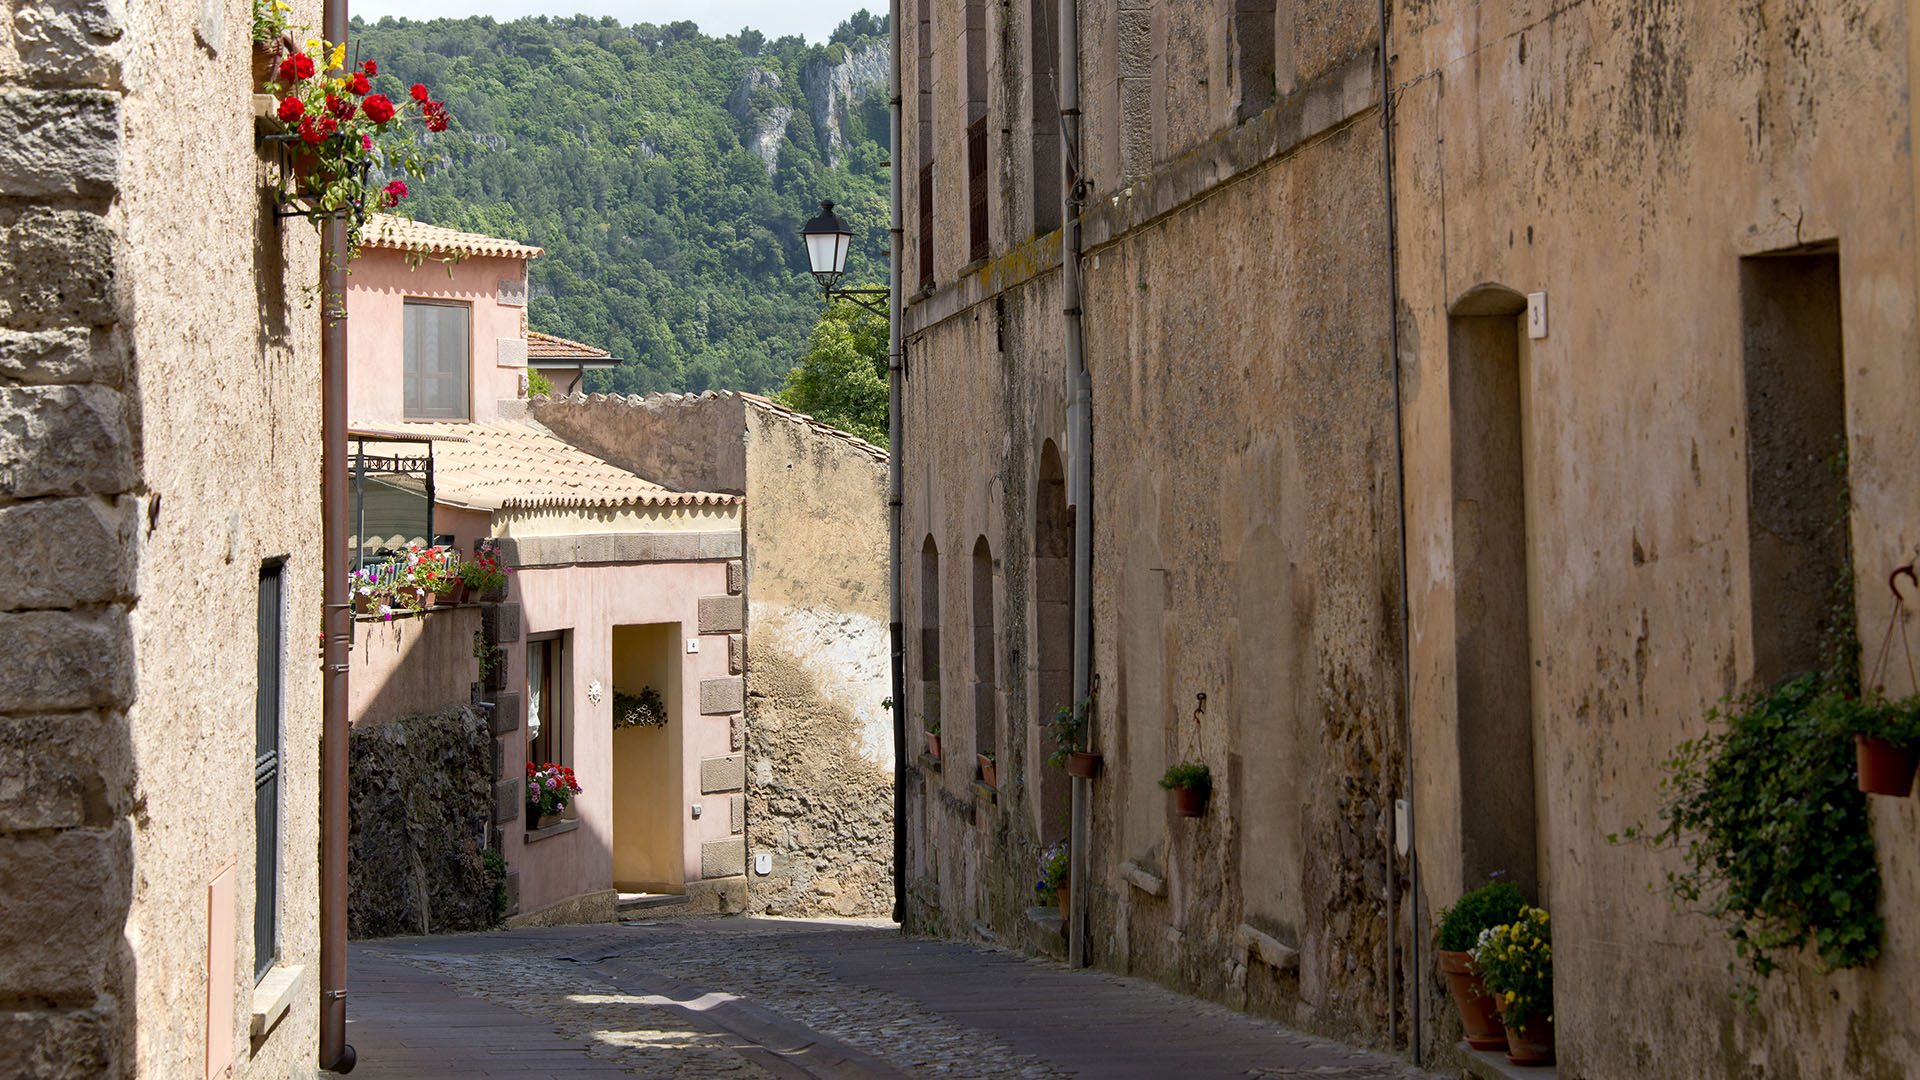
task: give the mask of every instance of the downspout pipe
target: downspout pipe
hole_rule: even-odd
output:
[[[888,345],[889,425],[888,471],[889,479],[888,508],[890,637],[892,724],[895,758],[894,783],[893,920],[904,924],[906,912],[906,778],[908,767],[905,715],[902,575],[902,391],[903,353],[902,342],[903,224],[902,137],[901,54],[903,6],[901,0],[892,0],[890,14],[889,127],[891,247],[888,299],[889,334]]]
[[[1379,0],[1378,42],[1381,103],[1383,188],[1387,220],[1388,327],[1395,468],[1394,486],[1398,541],[1398,572],[1401,663],[1403,667],[1403,698],[1401,731],[1405,770],[1402,789],[1405,803],[1409,878],[1409,927],[1407,977],[1409,1020],[1408,1041],[1415,1065],[1422,1064],[1422,1007],[1420,887],[1417,833],[1415,826],[1414,745],[1411,732],[1414,703],[1414,674],[1411,637],[1405,472],[1406,468],[1402,364],[1398,318],[1400,299],[1398,284],[1398,231],[1395,180],[1393,91],[1389,42],[1389,0]],[[1398,1011],[1398,970],[1393,956],[1396,931],[1394,912],[1396,839],[1389,837],[1386,849],[1389,1046],[1394,1045]]]
[[[350,1073],[356,1062],[355,1049],[346,1043],[347,839],[349,661],[352,625],[347,588],[347,335],[346,284],[347,222],[341,216],[327,220],[322,231],[321,258],[324,285],[322,349],[322,410],[323,616],[320,880],[320,1068],[337,1073]],[[324,0],[322,33],[329,42],[344,43],[348,35],[348,0]]]
[[[1061,246],[1063,307],[1068,401],[1068,500],[1074,518],[1072,703],[1088,701],[1090,688],[1092,507],[1091,502],[1091,381],[1085,366],[1082,311],[1080,200],[1077,193],[1080,142],[1078,0],[1058,0],[1059,82],[1062,145],[1061,162],[1062,231]],[[1072,778],[1069,854],[1071,880],[1089,883],[1089,851],[1090,781]],[[1069,967],[1079,968],[1087,965],[1088,886],[1070,890]],[[1089,737],[1093,718],[1089,710]]]

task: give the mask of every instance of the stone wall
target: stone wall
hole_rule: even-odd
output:
[[[1062,488],[1070,456],[1057,237],[1022,235],[1036,154],[1020,143],[992,152],[991,256],[967,266],[963,215],[935,213],[936,289],[909,305],[903,453],[909,715],[940,721],[944,760],[915,769],[908,812],[912,927],[1056,950],[1059,930],[1033,892],[1035,856],[1067,831],[1069,789],[1043,725],[1071,695],[1073,530],[1093,530],[1093,743],[1106,765],[1091,794],[1089,955],[1093,961],[1324,1030],[1379,1039],[1387,1029],[1387,895],[1405,870],[1389,853],[1391,806],[1399,775],[1398,579],[1385,224],[1371,7],[1348,1],[1286,6],[1266,72],[1238,52],[1247,36],[1217,5],[1166,2],[1083,7],[1085,365],[1092,374],[1094,501],[1070,511]],[[1029,6],[988,7],[990,129],[1021,129],[1029,106]],[[964,189],[959,40],[935,10],[932,121],[937,191]],[[1198,821],[1174,817],[1157,782],[1170,763],[1205,761],[1214,779],[1212,808]],[[1267,79],[1277,90],[1269,106],[1248,110],[1232,87]],[[996,787],[984,786],[975,755],[995,754]]]
[[[0,398],[0,540],[13,555],[0,577],[0,646],[10,673],[0,698],[0,1000],[0,1057],[36,1076],[200,1075],[210,1044],[239,1077],[310,1075],[316,1024],[318,668],[311,658],[319,607],[317,311],[300,307],[296,285],[317,272],[317,243],[300,222],[283,227],[266,212],[249,111],[249,8],[236,0],[187,10],[146,0],[126,4],[19,1],[5,9],[9,32],[0,52]],[[255,647],[259,571],[269,561],[285,566],[278,965],[300,985],[290,1012],[262,1039],[248,1040],[253,980]],[[237,901],[234,925],[208,927],[208,883],[231,864]],[[209,983],[231,994],[235,1028],[207,1035]],[[209,933],[232,935],[233,971],[207,971]],[[204,108],[181,110],[177,87],[195,86]],[[216,179],[200,198],[182,198],[193,177]],[[301,5],[300,20],[318,22],[318,6]]]
[[[1561,1073],[1601,1078],[1731,1075],[1886,1078],[1909,1074],[1920,1056],[1919,815],[1912,799],[1869,798],[1888,933],[1875,966],[1823,976],[1801,959],[1765,984],[1753,1012],[1729,996],[1733,947],[1713,921],[1669,903],[1659,885],[1679,864],[1673,852],[1606,840],[1632,824],[1657,821],[1662,760],[1705,729],[1705,712],[1724,694],[1770,680],[1764,637],[1793,618],[1791,607],[1766,596],[1758,512],[1785,471],[1764,455],[1768,440],[1791,438],[1791,412],[1768,418],[1748,402],[1768,396],[1749,366],[1749,341],[1767,326],[1750,311],[1754,270],[1804,256],[1836,257],[1853,557],[1868,664],[1891,611],[1886,575],[1916,553],[1916,289],[1911,104],[1913,7],[1884,0],[1720,6],[1648,1],[1563,8],[1445,0],[1395,5],[1396,146],[1414,678],[1412,708],[1423,917],[1474,885],[1473,843],[1483,807],[1457,778],[1477,772],[1465,676],[1478,655],[1473,561],[1496,514],[1464,492],[1459,459],[1484,445],[1458,405],[1490,354],[1469,323],[1501,321],[1503,362],[1517,366],[1522,499],[1500,512],[1525,516],[1520,571],[1529,609],[1514,638],[1530,669],[1531,748],[1513,763],[1535,797],[1535,838],[1522,854],[1555,923],[1556,1029]],[[1820,477],[1837,441],[1824,433],[1799,466]],[[1527,326],[1527,295],[1540,293],[1544,324]],[[1795,349],[1789,370],[1804,378],[1813,350]],[[1789,386],[1771,398],[1808,400],[1811,387]],[[1900,663],[1888,691],[1911,691]]]
[[[480,930],[498,923],[507,908],[504,875],[489,871],[482,854],[492,845],[494,743],[488,711],[462,705],[432,713],[355,726],[351,734],[349,765],[349,934],[356,938]]]

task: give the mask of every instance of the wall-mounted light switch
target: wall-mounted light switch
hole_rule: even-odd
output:
[[[1542,291],[1528,294],[1527,299],[1527,328],[1529,337],[1536,340],[1545,338],[1548,333],[1548,324],[1547,293]]]

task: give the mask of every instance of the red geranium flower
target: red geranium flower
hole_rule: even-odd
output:
[[[367,117],[378,124],[383,124],[391,120],[395,113],[395,108],[391,101],[384,94],[373,94],[366,97],[361,104]]]
[[[279,81],[288,83],[312,77],[315,73],[315,65],[310,57],[302,53],[297,53],[282,62],[279,69]]]
[[[280,101],[277,111],[277,116],[281,121],[290,123],[301,118],[304,114],[304,104],[299,98],[289,96]]]
[[[376,62],[372,60],[366,60],[362,66],[365,74],[370,77],[375,76],[379,73]]]
[[[411,86],[410,93],[412,97],[416,102],[425,103],[429,100],[430,96],[426,87],[422,84],[416,83]]]
[[[315,118],[310,115],[302,119],[300,124],[299,133],[303,141],[310,144],[316,144],[324,141],[326,135],[315,122]]]
[[[325,99],[326,108],[329,113],[343,121],[352,119],[358,107],[354,102],[349,99],[328,94]]]
[[[355,95],[366,95],[370,90],[370,83],[366,74],[356,71],[348,80],[348,87]]]

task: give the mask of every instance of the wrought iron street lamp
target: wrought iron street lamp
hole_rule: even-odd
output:
[[[844,272],[852,235],[851,228],[833,212],[834,202],[822,201],[820,214],[808,221],[801,230],[806,245],[811,271],[821,286],[823,295],[827,299],[846,298],[885,318],[888,313],[882,306],[888,295],[888,288],[880,287],[840,289],[835,287]]]

